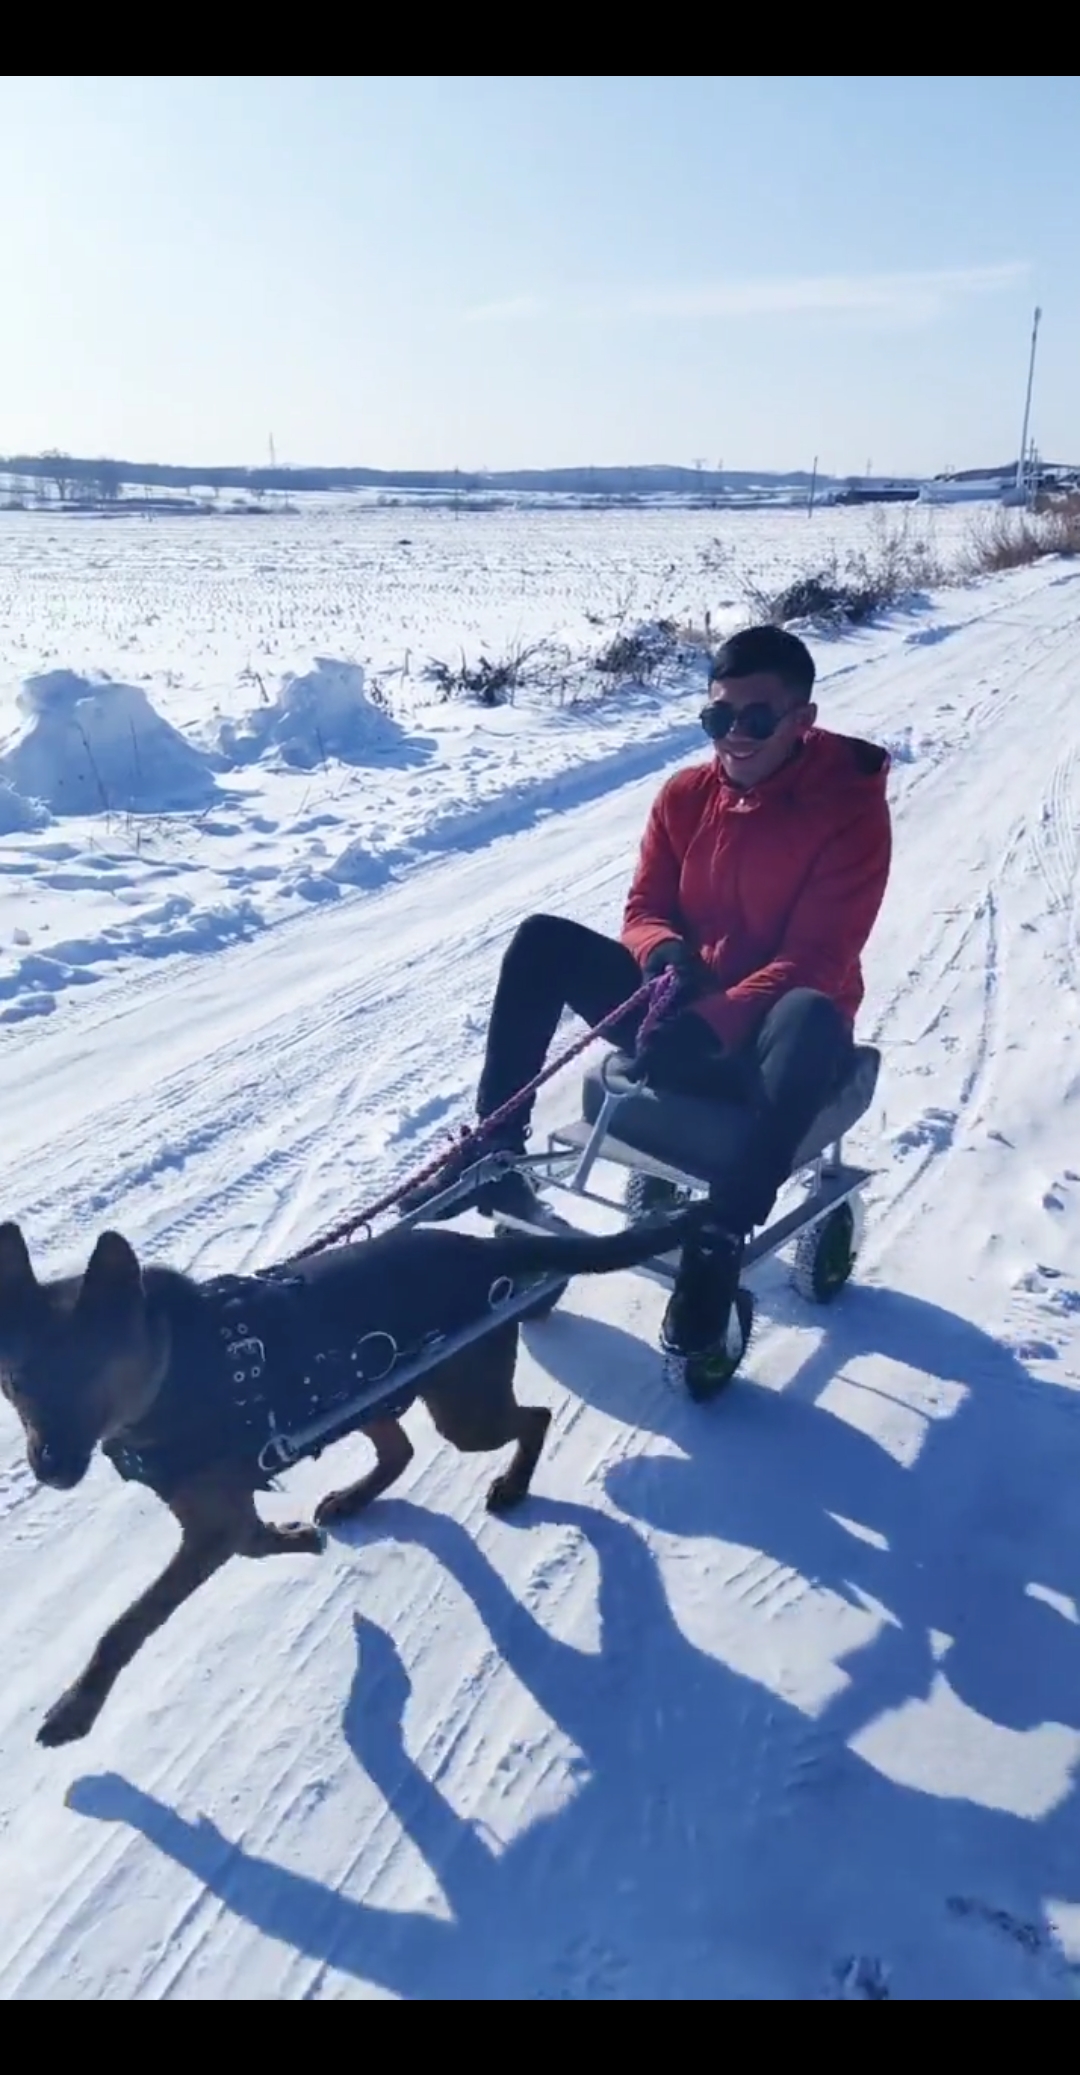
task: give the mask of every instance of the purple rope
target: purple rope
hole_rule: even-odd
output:
[[[654,979],[646,982],[618,1007],[586,1031],[493,1113],[460,1133],[454,1148],[445,1148],[424,1165],[366,1207],[312,1240],[295,1258],[306,1258],[339,1243],[398,1203],[407,1192],[436,1175],[444,1165],[449,1151],[463,1144],[482,1145],[504,1123],[511,1119],[547,1081],[583,1052],[597,1039],[604,1036],[639,1005],[646,1004],[646,1012],[637,1036],[635,1051],[637,1057],[659,1022],[671,1011],[682,984],[678,972],[670,967]]]
[[[635,1047],[635,1057],[640,1058],[658,1025],[672,1012],[683,985],[682,979],[676,967],[668,966],[652,983],[653,990],[651,1000],[638,1032]]]

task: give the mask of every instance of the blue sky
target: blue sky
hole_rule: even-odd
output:
[[[0,451],[62,449],[184,461],[264,462],[271,432],[282,461],[474,468],[705,460],[734,467],[823,469],[927,472],[1005,459],[1018,445],[1032,305],[1044,306],[1032,431],[1048,458],[1080,460],[1080,88],[1077,77],[502,77],[6,78],[0,81]]]

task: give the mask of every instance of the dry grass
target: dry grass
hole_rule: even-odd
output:
[[[998,507],[990,512],[981,513],[973,520],[967,543],[960,558],[960,575],[971,578],[984,574],[993,574],[1027,565],[1039,560],[1045,552],[1036,515]]]
[[[894,521],[881,514],[875,516],[872,539],[865,548],[850,551],[842,558],[835,552],[819,565],[774,594],[750,581],[745,586],[746,599],[759,619],[781,625],[800,620],[835,627],[860,625],[900,602],[948,580],[932,536],[915,524],[910,515]]]
[[[1080,495],[1072,494],[1062,498],[1046,500],[1032,512],[999,507],[978,517],[973,523],[967,546],[961,558],[959,573],[968,578],[1026,566],[1053,555],[1080,555]]]
[[[543,644],[513,646],[502,658],[494,660],[482,653],[477,662],[470,665],[462,651],[460,666],[453,666],[442,660],[431,658],[422,675],[437,686],[444,699],[466,697],[488,708],[511,704],[529,669],[543,651]]]
[[[1074,492],[1065,497],[1048,502],[1037,515],[1044,532],[1047,553],[1071,557],[1080,554],[1080,493]]]
[[[662,664],[670,660],[679,643],[679,627],[674,621],[664,619],[621,630],[593,659],[592,668],[603,675],[630,679],[639,683],[649,683]]]
[[[883,515],[875,517],[874,534],[868,546],[841,557],[835,553],[776,592],[750,580],[743,587],[755,619],[781,625],[802,621],[834,629],[859,625],[928,591],[1031,564],[1050,556],[1080,556],[1080,493],[1045,499],[1035,511],[996,507],[973,518],[965,546],[951,562],[943,562],[932,537],[907,514],[898,522]]]

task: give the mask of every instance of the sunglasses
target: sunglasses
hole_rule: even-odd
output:
[[[705,733],[715,742],[722,741],[735,731],[753,741],[764,742],[770,739],[781,725],[791,717],[790,710],[777,714],[765,701],[753,701],[738,709],[719,701],[712,701],[701,710],[700,719]]]

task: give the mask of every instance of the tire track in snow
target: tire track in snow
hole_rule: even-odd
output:
[[[937,958],[929,959],[918,979],[929,997],[930,1021],[921,1038],[921,1051],[933,1040],[935,1059],[924,1062],[937,1093],[946,1098],[930,1104],[891,1136],[891,1156],[879,1181],[868,1193],[868,1227],[861,1258],[864,1266],[878,1266],[900,1233],[925,1211],[928,1191],[939,1189],[945,1179],[947,1162],[976,1110],[989,1095],[999,1045],[1003,1010],[1002,947],[997,894],[991,886],[966,917],[958,942],[949,945],[946,931],[939,941]],[[952,1012],[964,959],[971,953],[977,957],[978,1010],[973,1018],[965,1012],[970,989],[960,989],[957,1015]],[[889,1055],[886,1043],[882,1076],[889,1073]],[[920,990],[911,989],[909,1006]]]
[[[1072,743],[1057,760],[1030,831],[1029,855],[1047,890],[1050,914],[1064,918],[1066,978],[1074,991],[1080,991],[1080,779],[1080,746]]]

